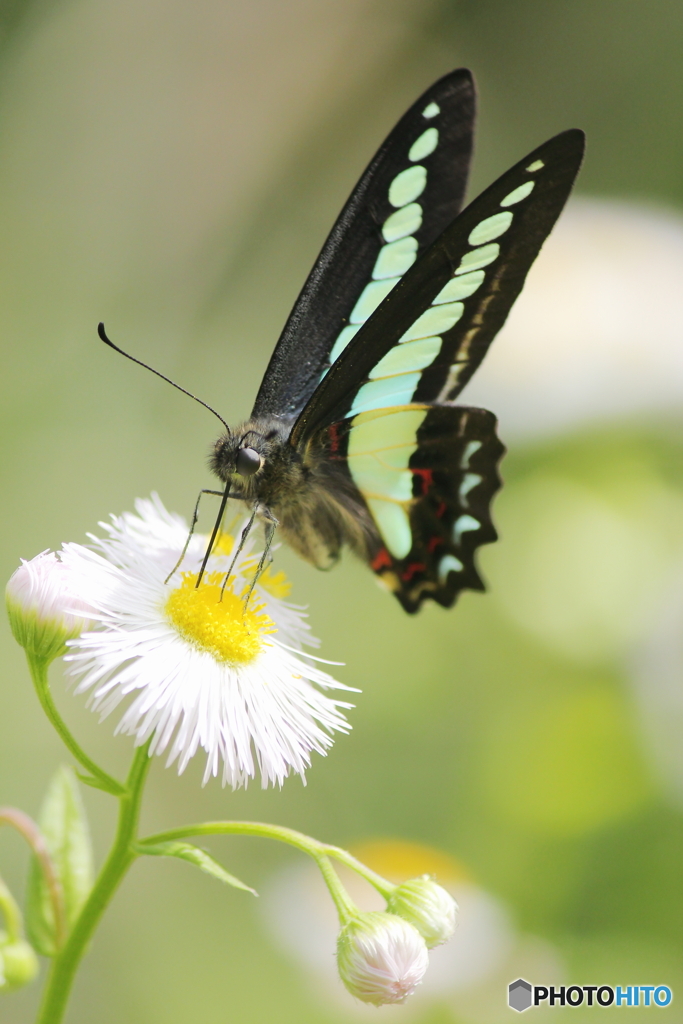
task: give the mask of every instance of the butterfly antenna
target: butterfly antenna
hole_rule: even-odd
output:
[[[123,356],[153,373],[171,385],[203,406],[217,417],[226,429],[228,436],[232,435],[230,429],[218,412],[205,402],[181,386],[176,383],[159,371],[135,357],[126,352],[112,342],[106,334],[104,325],[101,321],[98,325],[98,334],[101,340],[112,349]]]

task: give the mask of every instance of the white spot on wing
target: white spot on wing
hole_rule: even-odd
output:
[[[353,415],[366,411],[400,405],[410,404],[412,397],[420,378],[420,373],[409,373],[391,377],[387,377],[364,384],[357,393],[349,415]]]
[[[463,533],[478,530],[480,526],[479,522],[470,515],[466,514],[459,517],[454,524],[452,533],[453,541],[456,545],[460,545]]]
[[[366,498],[372,497],[406,502],[411,500],[413,495],[413,474],[407,469],[385,464],[381,458],[371,453],[353,456],[349,461],[349,469],[356,485]],[[405,457],[406,466],[415,446],[408,446],[398,450],[396,462],[399,456]]]
[[[455,556],[448,554],[442,557],[439,563],[438,571],[439,581],[441,584],[445,583],[450,572],[461,572],[464,568],[462,563]]]
[[[389,189],[388,199],[393,207],[402,207],[412,202],[420,196],[426,186],[427,172],[423,165],[418,164],[399,173],[393,180]]]
[[[485,274],[483,270],[477,270],[459,277],[455,277],[445,285],[432,302],[432,306],[466,298],[472,295],[481,285],[485,279]]]
[[[460,464],[460,468],[465,469],[468,467],[472,456],[482,447],[482,441],[471,441],[466,445],[461,458]]]
[[[401,343],[435,335],[441,335],[451,329],[463,315],[464,307],[462,303],[454,302],[428,308],[402,336],[399,340]]]
[[[344,327],[338,336],[332,349],[330,355],[330,363],[334,362],[345,349],[363,324],[358,323]]]
[[[374,280],[391,278],[403,275],[415,261],[417,252],[417,241],[411,237],[406,237],[383,246],[378,255],[372,275]]]
[[[454,272],[457,276],[488,265],[498,257],[500,250],[498,243],[493,242],[472,250],[463,256],[459,268]]]
[[[417,203],[410,203],[391,214],[386,220],[382,229],[382,234],[386,242],[392,242],[413,234],[422,226],[422,207]]]
[[[440,351],[442,343],[441,337],[428,337],[396,346],[392,349],[378,362],[369,375],[370,379],[375,379],[424,369],[432,363]]]
[[[423,159],[430,155],[436,148],[438,144],[439,134],[438,129],[432,126],[426,129],[412,145],[408,155],[411,162],[415,162]]]
[[[545,166],[544,162],[541,160],[536,160],[530,165],[526,168],[526,171],[532,173],[541,169]]]
[[[463,507],[467,508],[469,504],[468,499],[468,495],[472,489],[482,482],[483,478],[481,475],[472,473],[466,473],[460,486],[459,491],[459,497]]]
[[[504,211],[493,215],[480,222],[470,233],[468,240],[470,245],[477,246],[499,237],[507,231],[513,219],[513,213],[510,211]]]
[[[426,408],[391,410],[386,412],[378,411],[360,414],[353,420],[348,443],[348,456],[410,445],[415,446],[417,433],[428,412]]]
[[[349,317],[351,324],[363,324],[381,303],[401,278],[378,281],[373,281],[365,287]]]
[[[431,119],[440,113],[440,108],[436,102],[430,102],[423,111],[423,117],[426,119]]]
[[[533,190],[535,186],[535,182],[532,180],[525,183],[519,186],[510,193],[501,201],[500,206],[505,207],[511,206],[525,199]]]
[[[381,499],[367,498],[367,504],[389,552],[396,558],[404,558],[409,552],[412,546],[412,534],[408,514],[401,504]]]

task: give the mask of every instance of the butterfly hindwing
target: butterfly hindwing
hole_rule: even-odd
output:
[[[252,418],[274,415],[286,419],[299,413],[318,386],[321,376],[420,254],[427,250],[461,209],[471,154],[474,113],[474,88],[470,72],[461,68],[438,81],[417,100],[393,129],[362,176],[334,226],[296,302],[272,356],[255,402]]]
[[[480,409],[454,406],[413,406],[366,413],[332,426],[330,432],[332,455],[340,472],[340,462],[359,491],[375,527],[367,536],[365,555],[372,569],[394,593],[407,611],[415,612],[427,596],[449,608],[463,589],[484,589],[474,562],[476,548],[497,538],[490,516],[490,501],[500,486],[498,463],[505,449],[495,434],[496,420],[492,413]]]

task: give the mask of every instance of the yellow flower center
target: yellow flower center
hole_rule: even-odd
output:
[[[212,550],[214,555],[222,555],[227,556],[231,554],[234,547],[234,537],[229,533],[220,531],[218,534]]]
[[[292,590],[292,585],[283,571],[272,573],[268,565],[258,579],[258,585],[275,598],[282,599],[288,596]],[[245,576],[255,573],[259,562],[255,559],[246,561],[242,570]]]
[[[233,664],[248,664],[261,652],[264,635],[276,632],[275,624],[263,611],[263,605],[244,607],[243,599],[230,589],[234,581],[232,576],[221,597],[224,573],[205,574],[199,588],[196,588],[198,573],[183,573],[182,583],[170,595],[165,608],[168,618],[181,636],[198,648],[211,654],[216,660]]]

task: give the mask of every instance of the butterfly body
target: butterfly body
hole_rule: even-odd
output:
[[[476,548],[497,539],[488,508],[500,484],[497,465],[504,451],[492,413],[453,402],[485,355],[523,285],[525,276],[567,199],[582,159],[584,134],[574,129],[552,138],[515,165],[460,213],[472,148],[474,89],[470,73],[461,69],[436,82],[404,115],[366,169],[334,226],[283,330],[261,385],[250,420],[217,440],[209,463],[232,497],[245,501],[256,514],[274,526],[298,553],[318,568],[330,568],[347,544],[412,613],[428,598],[449,607],[462,589],[484,589],[474,561]]]
[[[249,421],[217,440],[210,457],[210,466],[224,484],[230,483],[230,495],[254,508],[260,517],[276,522],[280,534],[299,555],[319,569],[330,569],[338,560],[346,543],[357,555],[367,560],[374,549],[376,530],[368,510],[357,489],[336,464],[329,438],[315,437],[300,451],[289,442],[290,428],[276,418]],[[255,473],[244,477],[236,470],[237,457],[247,441],[250,449],[259,455],[261,464]]]

